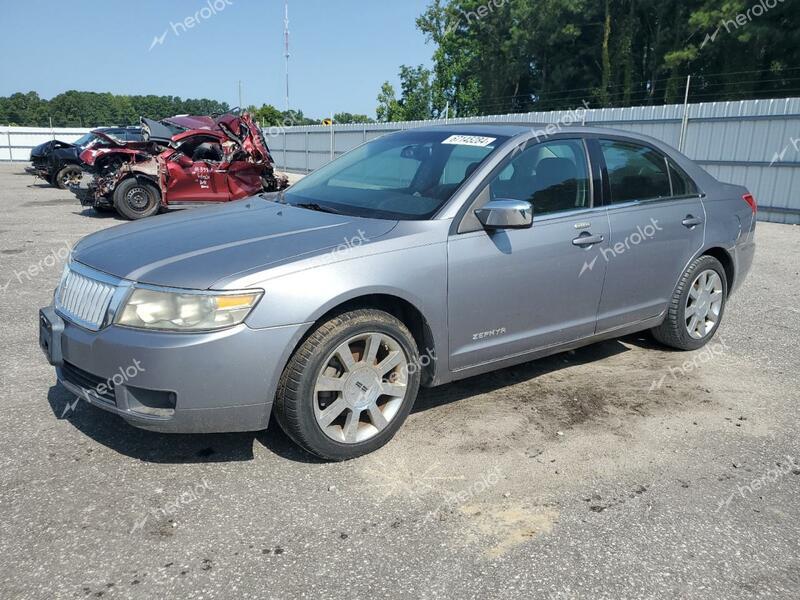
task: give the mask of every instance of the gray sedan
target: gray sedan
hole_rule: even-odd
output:
[[[51,305],[40,311],[40,343],[61,382],[70,392],[138,427],[165,432],[215,432],[265,429],[273,412],[286,433],[305,449],[325,459],[342,460],[370,452],[389,442],[410,412],[420,385],[436,386],[617,336],[650,329],[657,340],[681,351],[699,349],[716,334],[728,299],[744,279],[753,261],[757,203],[744,187],[721,183],[674,149],[652,138],[610,130],[581,127],[542,130],[536,126],[467,125],[416,129],[388,135],[362,145],[283,192],[118,226],[86,237],[75,246]]]

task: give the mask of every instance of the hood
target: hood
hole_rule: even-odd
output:
[[[72,144],[58,140],[51,140],[34,147],[31,151],[30,156],[33,157],[38,157],[45,156],[52,152],[54,149],[65,148],[70,148],[74,146]]]
[[[31,158],[44,156],[51,148],[54,143],[53,141],[49,141],[38,145],[31,149],[30,156]]]
[[[361,235],[373,240],[386,234],[396,226],[396,221],[368,219],[318,212],[279,204],[256,197],[232,203],[145,219],[111,228],[88,236],[78,243],[72,253],[73,259],[90,267],[118,277],[155,285],[195,289],[209,289],[217,281],[241,272],[259,269],[301,256],[307,256],[334,248]]]

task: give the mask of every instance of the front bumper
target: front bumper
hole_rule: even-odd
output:
[[[207,433],[263,430],[267,427],[278,379],[291,352],[306,328],[302,325],[257,330],[242,325],[220,332],[195,334],[148,332],[113,326],[94,332],[83,329],[60,317],[51,306],[40,311],[40,342],[50,362],[54,364],[59,382],[78,397],[98,407],[118,415],[134,426],[149,430],[173,433]],[[153,415],[149,406],[142,406],[142,399],[157,398],[168,400],[175,408],[167,414]]]

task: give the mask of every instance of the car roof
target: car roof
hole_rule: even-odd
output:
[[[629,131],[617,129],[584,125],[566,124],[562,122],[554,123],[532,122],[508,122],[440,124],[416,128],[412,131],[445,131],[457,134],[469,134],[494,135],[512,137],[523,134],[529,133],[534,130],[545,132],[549,126],[558,128],[558,132],[569,132],[577,134],[595,134],[618,135],[641,139],[652,139]]]
[[[650,136],[630,131],[619,129],[586,125],[555,123],[532,122],[511,122],[440,124],[408,129],[400,131],[418,131],[444,132],[465,135],[502,136],[512,138],[536,132],[544,142],[547,137],[559,134],[616,136],[644,143],[655,147],[665,153],[674,156],[678,151],[664,142]]]

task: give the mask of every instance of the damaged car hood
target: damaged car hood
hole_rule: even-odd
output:
[[[254,197],[224,205],[198,209],[183,213],[161,216],[118,226],[87,236],[73,250],[72,259],[92,268],[120,278],[161,286],[194,289],[209,289],[216,282],[237,273],[254,270],[302,256],[306,257],[335,248],[357,236],[377,239],[395,228],[397,221],[368,219],[311,211]]]

